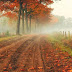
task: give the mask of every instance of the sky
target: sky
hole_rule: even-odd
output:
[[[72,0],[62,0],[60,1],[56,1],[58,2],[54,1],[54,3],[50,6],[55,9],[53,10],[52,14],[54,15],[63,16],[66,18],[67,18],[71,17],[72,19]]]
[[[57,1],[53,0],[54,2],[51,6],[51,8],[54,8],[52,12],[53,15],[57,18],[58,18],[58,22],[57,22],[54,24],[50,26],[46,26],[45,28],[45,32],[49,32],[47,33],[57,31],[59,31],[57,32],[62,31],[63,32],[64,31],[68,32],[69,30],[72,34],[72,0],[60,0],[62,1],[57,0],[59,1],[55,0]],[[55,18],[54,17],[54,19],[55,19]],[[47,28],[46,29],[46,27],[47,27]]]

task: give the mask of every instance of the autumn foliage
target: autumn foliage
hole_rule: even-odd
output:
[[[26,25],[28,26],[28,19],[30,18],[31,23],[32,21],[32,20],[40,24],[44,24],[44,22],[48,22],[50,18],[50,16],[52,9],[47,7],[49,6],[48,5],[53,3],[53,1],[49,0],[0,0],[0,4],[1,4],[0,8],[0,12],[3,14],[0,16],[6,16],[13,19],[19,19],[18,22],[19,25],[20,21],[20,17],[23,21],[25,17],[26,19]],[[23,16],[22,12],[23,10],[23,12],[25,16]],[[24,20],[23,23],[24,25]],[[28,28],[30,27],[26,27]],[[19,30],[19,27],[18,28]]]

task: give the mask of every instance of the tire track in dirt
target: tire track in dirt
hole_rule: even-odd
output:
[[[20,72],[20,71],[29,72],[34,72],[35,70],[35,56],[36,46],[37,44],[36,43],[38,39],[38,36],[36,39],[35,38],[33,42],[30,42],[32,43],[28,46],[27,50],[23,51],[23,52],[18,60],[17,64],[18,62],[19,64],[20,67],[15,71]],[[34,66],[34,69],[31,69],[31,66],[33,68]]]
[[[42,51],[41,47],[42,49],[41,44],[43,37],[41,35],[38,45],[38,49],[37,53],[39,50],[39,55],[41,55],[37,58],[39,58],[38,61],[40,65],[40,67],[37,67],[41,70],[38,72],[46,72],[45,61],[43,57]],[[40,60],[40,61],[39,62],[39,60]],[[40,64],[40,62],[41,62],[41,63]]]
[[[25,51],[23,55],[25,58],[23,58],[24,61],[22,61],[22,63],[21,63],[23,67],[21,67],[19,69],[17,69],[17,72],[21,72],[19,70],[22,69],[22,71],[24,71],[24,72],[45,72],[45,69],[44,69],[44,64],[43,64],[43,61],[41,56],[40,45],[39,45],[39,39],[35,40],[32,45],[30,45],[30,47],[28,51],[27,54],[25,54]],[[20,63],[20,62],[17,62]],[[19,61],[21,61],[19,60]],[[24,54],[25,54],[25,55]]]
[[[19,68],[15,71],[13,72],[22,72],[20,71],[29,72],[45,72],[45,68],[44,65],[45,67],[43,60],[42,53],[41,52],[39,40],[41,38],[38,38],[38,39],[34,41],[32,45],[29,46],[31,47],[27,50],[26,54],[25,52],[21,54],[23,55],[19,56],[22,58],[18,59],[18,63],[21,64]],[[21,61],[23,62],[20,62]]]
[[[43,51],[44,49],[43,54],[45,58],[43,59],[45,59],[46,67],[46,72],[56,72],[54,71],[59,72],[70,72],[72,67],[71,65],[72,63],[71,64],[72,60],[71,61],[72,58],[70,59],[71,58],[67,59],[65,58],[69,56],[66,52],[63,52],[59,49],[54,49],[54,45],[53,47],[52,44],[46,40],[48,38],[44,37],[45,38],[41,40],[44,40],[41,42],[44,42],[40,45],[42,45],[42,49]]]
[[[43,62],[44,72],[47,72],[46,59],[46,54],[45,49],[46,39],[45,41],[46,37],[44,35],[40,40],[40,48],[41,54],[41,58]]]
[[[40,46],[40,51],[41,57],[43,64],[43,66],[44,72],[46,72],[46,68],[45,61],[42,50],[42,48],[41,50],[42,46]]]
[[[35,51],[35,62],[34,67],[35,65],[34,69],[35,67],[35,72],[46,72],[46,66],[44,56],[42,50],[41,42],[44,42],[42,40],[44,39],[43,36],[40,35],[40,39],[39,37],[38,42],[36,42]],[[31,72],[32,72],[32,71],[31,70]]]
[[[32,56],[33,58],[32,54],[34,49],[32,51],[32,49],[34,46],[32,41],[31,43],[27,48],[27,50],[23,51],[23,52],[17,62],[17,66],[19,62],[19,68],[15,71],[19,72],[22,68],[23,69],[27,72],[28,72],[29,66],[33,65],[32,64]]]
[[[7,49],[11,49],[14,45],[15,47],[15,44],[22,40],[24,40],[24,38],[19,39],[21,40],[17,40],[17,41],[12,43],[12,44],[5,46],[1,48],[0,49],[0,54],[1,54],[7,51]]]
[[[24,40],[21,40],[17,42],[14,44],[11,45],[11,47],[9,46],[9,47],[3,48],[3,49],[0,54],[2,55],[0,56],[0,65],[1,67],[0,67],[0,71],[2,69],[2,66],[1,65],[5,65],[6,66],[7,62],[9,62],[9,59],[13,52],[17,49],[18,47],[21,46],[22,43]],[[6,62],[6,61],[8,61]],[[6,63],[5,62],[6,62]]]
[[[2,46],[6,43],[10,42],[10,41],[18,39],[20,37],[15,37],[13,38],[9,38],[11,39],[1,41],[0,44],[0,49],[1,47]]]
[[[35,48],[34,57],[33,63],[34,71],[30,70],[32,71],[28,71],[30,72],[34,72],[35,71],[36,72],[44,72],[43,65],[43,63],[41,57],[39,46],[40,46],[39,41],[35,44]]]
[[[54,59],[54,57],[53,59],[55,52],[53,51],[55,51],[52,45],[50,45],[52,44],[47,41],[47,37],[46,36],[42,39],[41,40],[41,44],[42,54],[45,64],[46,71],[44,72],[54,72],[54,61],[53,63]],[[49,58],[50,58],[50,59],[49,60]]]
[[[3,57],[6,57],[5,61],[3,58],[2,61],[4,60],[6,63],[5,63],[5,68],[7,64],[10,61],[10,58],[14,51],[15,52],[17,48],[19,48],[24,41],[24,40],[26,41],[27,40],[29,39],[28,37],[26,40],[25,39],[23,39],[17,42],[16,45],[15,44],[10,47],[7,48],[3,48],[4,50],[1,52],[3,54]],[[1,67],[0,68],[0,71],[3,67],[1,65],[3,64],[4,65],[4,62],[2,62],[2,64],[0,64]],[[8,52],[6,52],[7,50]],[[9,57],[7,58],[7,56]],[[4,53],[4,54],[3,53]],[[1,58],[2,58],[2,57]],[[0,59],[1,60],[1,59]],[[7,62],[6,61],[7,61]]]
[[[21,39],[25,37],[26,36],[21,36],[23,37],[16,37],[2,42],[0,42],[0,49],[3,47],[5,47],[15,42],[16,42]]]
[[[39,35],[34,35],[36,36],[32,36],[26,39],[27,40],[23,39],[22,41],[18,40],[21,41],[17,43],[18,45],[19,46],[15,46],[17,48],[14,48],[14,46],[13,44],[13,48],[10,48],[10,47],[6,50],[9,50],[10,53],[7,54],[10,55],[7,59],[6,57],[4,61],[2,62],[5,62],[0,65],[1,66],[2,64],[3,66],[6,61],[7,61],[6,65],[2,67],[2,70],[0,72],[6,71],[11,72],[57,72],[55,71],[59,72],[63,72],[61,71],[65,68],[64,66],[66,66],[67,67],[66,65],[67,63],[64,63],[67,61],[64,61],[64,57],[62,60],[61,56],[60,58],[61,54],[63,55],[62,57],[66,56],[64,55],[65,53],[61,53],[63,52],[57,50],[53,48],[52,44],[45,39],[48,37],[41,35],[43,36]],[[66,64],[64,65],[62,66],[62,63]],[[5,47],[4,49],[3,47],[4,50],[2,52],[5,50],[6,51]],[[65,72],[69,71],[67,70],[65,70]],[[69,67],[71,64],[69,64],[69,65],[68,68]],[[69,63],[71,62],[68,61],[68,63]],[[61,61],[61,66],[60,64]],[[12,51],[13,49],[13,53]],[[66,58],[65,60],[67,60]],[[3,69],[4,67],[4,71]]]
[[[33,42],[31,41],[37,37],[33,37],[27,40],[18,48],[17,49],[13,54],[11,57],[11,58],[7,66],[7,68],[8,68],[10,64],[14,71],[17,67],[18,66],[15,66],[17,62],[17,61],[24,49],[27,49],[23,47],[26,47],[29,43]]]
[[[31,72],[29,70],[29,68],[33,67],[33,63],[34,65],[33,60],[35,58],[34,55],[35,49],[34,51],[35,45],[35,43],[38,38],[37,36],[36,40],[35,38],[33,42],[30,42],[32,43],[28,46],[27,50],[26,50],[23,52],[18,60],[18,63],[22,64],[21,67],[20,67],[15,71],[20,72],[20,68],[21,69],[25,70],[23,71],[26,72],[24,71],[29,72],[27,71]],[[20,62],[21,61],[23,62]]]

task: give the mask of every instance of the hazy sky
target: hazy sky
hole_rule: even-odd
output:
[[[72,17],[72,0],[60,0],[62,1],[57,1],[56,3],[55,0],[53,5],[52,3],[52,8],[54,8],[53,12],[52,13],[52,14],[61,16],[65,16],[65,18]]]

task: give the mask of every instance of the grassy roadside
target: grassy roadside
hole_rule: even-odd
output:
[[[0,42],[6,40],[16,37],[18,36],[8,36],[6,37],[0,37]]]
[[[65,45],[64,41],[64,39],[66,43],[66,41],[70,41],[68,37],[66,38],[61,35],[54,35],[56,36],[51,35],[47,37],[49,38],[47,40],[52,44],[55,49],[59,48],[60,49],[65,52],[68,52],[69,55],[72,56],[72,49],[69,45]]]
[[[25,36],[25,37],[31,34],[26,34],[24,35],[14,35],[10,36],[0,37],[0,42],[3,41],[13,38],[18,37]]]

